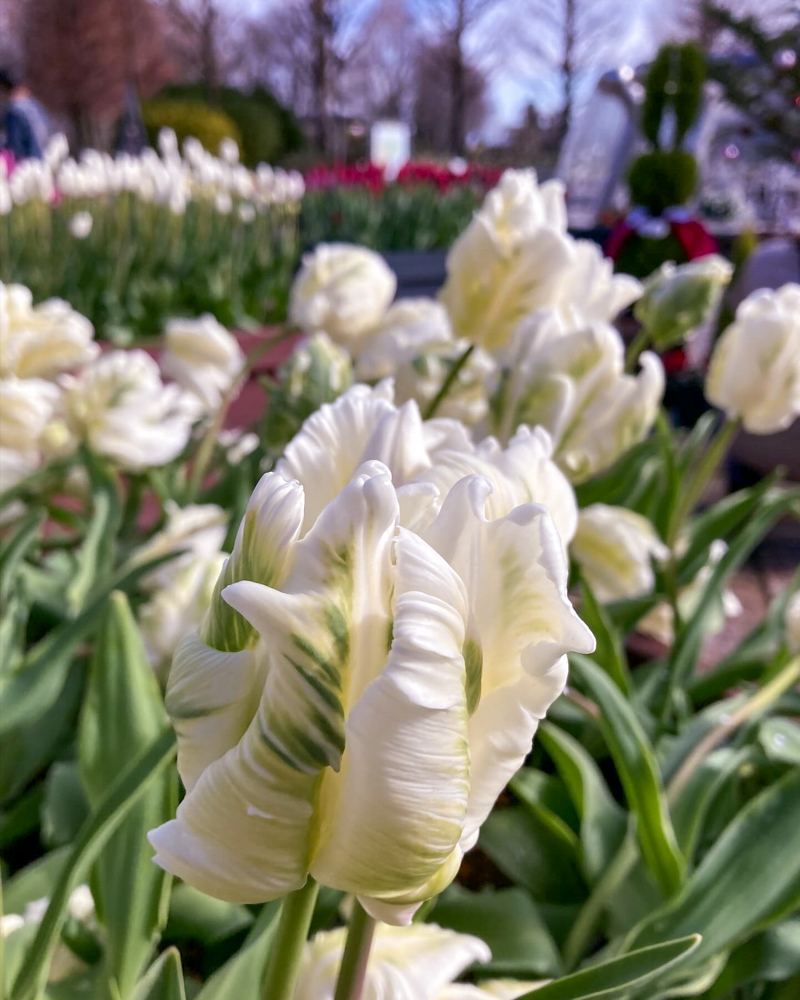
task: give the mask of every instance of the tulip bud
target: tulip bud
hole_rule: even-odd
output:
[[[664,561],[669,555],[669,550],[656,533],[650,521],[636,512],[623,508],[596,503],[580,511],[577,530],[570,551],[597,599],[603,602],[626,599],[642,596],[652,591],[656,583],[651,560]]]
[[[776,290],[760,289],[744,300],[737,309],[734,322],[722,333],[711,356],[705,387],[707,399],[726,413],[729,418],[741,418],[746,430],[754,434],[770,434],[788,428],[800,413],[800,284],[789,283]]]
[[[353,367],[349,352],[334,343],[326,333],[320,332],[302,341],[279,371],[280,386],[272,392],[264,426],[265,445],[278,452],[300,428],[304,420],[326,403],[332,402],[350,387],[353,381]]]
[[[658,350],[664,350],[677,345],[688,339],[717,309],[724,289],[732,278],[733,266],[716,253],[676,267],[673,262],[667,262],[645,281],[644,292],[634,308],[635,316],[648,332],[651,341]]]

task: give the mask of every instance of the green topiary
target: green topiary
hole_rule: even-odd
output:
[[[208,151],[217,154],[222,139],[232,139],[241,145],[242,138],[241,133],[235,122],[224,112],[195,100],[184,100],[158,98],[143,103],[143,118],[151,144],[155,145],[159,133],[162,128],[171,128],[176,134],[180,143],[187,137],[196,137]]]
[[[646,92],[642,112],[642,132],[655,149],[661,148],[661,131],[666,111],[671,108],[675,118],[675,133],[672,148],[679,148],[697,116],[702,100],[703,85],[706,77],[705,57],[696,45],[688,43],[680,46],[672,45],[662,46],[648,71],[646,82]]]
[[[658,151],[640,156],[633,164],[629,174],[629,184],[632,204],[643,206],[653,215],[660,215],[666,208],[683,204],[690,198],[697,184],[698,170],[696,161],[692,155],[680,150]]]
[[[240,149],[242,162],[251,168],[262,162],[273,164],[302,147],[303,141],[302,134],[292,114],[286,109],[265,89],[257,88],[248,94],[230,87],[216,87],[211,94],[211,107],[220,109],[236,124],[241,135]],[[168,87],[161,91],[159,97],[207,103],[207,88],[202,84],[181,84]]]

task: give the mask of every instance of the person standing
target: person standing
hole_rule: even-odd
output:
[[[27,88],[19,84],[9,71],[0,68],[0,121],[3,134],[1,145],[12,153],[16,160],[41,157],[49,136],[50,129],[46,113]]]

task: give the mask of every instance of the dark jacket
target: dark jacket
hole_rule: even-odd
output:
[[[17,160],[42,157],[42,151],[27,116],[12,103],[7,110],[4,123],[5,133],[5,148],[9,149]]]

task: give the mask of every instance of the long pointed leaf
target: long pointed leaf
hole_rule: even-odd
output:
[[[678,847],[665,799],[661,777],[653,749],[632,707],[608,675],[589,658],[577,654],[570,657],[570,663],[600,708],[602,731],[622,781],[628,803],[637,820],[637,835],[644,859],[665,896],[670,896],[677,892],[683,880],[685,863]]]
[[[174,760],[177,747],[174,733],[171,729],[165,731],[120,774],[82,828],[60,874],[45,915],[40,925],[24,966],[14,985],[12,1000],[32,1000],[37,997],[46,979],[49,965],[65,915],[70,894],[85,875],[107,840],[157,775]]]
[[[607,1000],[620,996],[631,989],[639,987],[683,963],[698,947],[701,939],[699,935],[691,935],[662,944],[633,951],[621,957],[593,966],[559,979],[523,995],[519,1000],[590,1000],[601,997]]]

